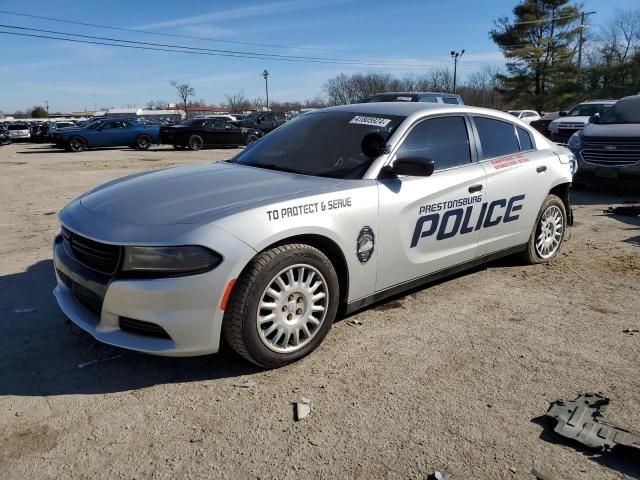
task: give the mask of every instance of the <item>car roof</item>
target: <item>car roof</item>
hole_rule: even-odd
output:
[[[366,103],[352,104],[330,107],[312,112],[307,112],[311,114],[324,111],[341,111],[363,113],[381,114],[403,116],[408,116],[415,113],[423,111],[438,110],[464,111],[469,110],[468,106],[461,105],[411,102],[380,102],[378,103]]]
[[[381,92],[374,94],[370,95],[371,97],[385,95],[393,96],[396,95],[412,96],[431,95],[436,95],[452,97],[458,97],[460,95],[446,92],[415,91],[406,91],[404,92]]]

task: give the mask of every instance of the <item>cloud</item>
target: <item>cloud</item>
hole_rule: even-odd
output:
[[[171,20],[147,24],[135,27],[137,29],[155,29],[203,24],[211,22],[249,18],[273,14],[280,14],[285,10],[290,10],[303,8],[309,5],[315,5],[315,3],[308,0],[289,0],[284,1],[254,5],[224,10],[210,13]]]

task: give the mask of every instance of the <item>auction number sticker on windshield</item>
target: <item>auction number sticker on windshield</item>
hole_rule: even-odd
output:
[[[387,126],[391,121],[391,119],[380,118],[378,117],[359,116],[355,116],[349,123],[383,127]]]

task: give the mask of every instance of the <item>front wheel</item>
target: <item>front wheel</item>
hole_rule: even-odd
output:
[[[189,139],[188,145],[191,150],[196,151],[201,150],[204,146],[204,141],[202,137],[198,135],[192,135]]]
[[[78,136],[74,136],[72,137],[71,137],[68,143],[68,149],[73,152],[81,152],[87,149],[87,143],[86,140],[82,137]]]
[[[136,148],[141,150],[145,150],[149,149],[152,143],[152,139],[149,135],[145,134],[141,134],[136,138],[135,147]]]
[[[545,199],[538,215],[535,226],[532,232],[524,255],[527,263],[532,264],[546,263],[551,261],[558,255],[565,237],[567,226],[567,218],[565,205],[560,198],[550,193]]]
[[[286,244],[258,254],[245,269],[235,285],[225,312],[223,330],[226,341],[235,351],[248,360],[262,367],[277,368],[299,360],[317,348],[329,331],[335,319],[339,296],[339,285],[335,270],[331,262],[320,250],[305,244]]]

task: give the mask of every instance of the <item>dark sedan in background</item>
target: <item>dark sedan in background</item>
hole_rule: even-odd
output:
[[[549,127],[552,121],[560,118],[560,112],[558,111],[545,113],[540,119],[538,119],[530,122],[530,125],[548,138],[552,137],[549,130]]]
[[[192,150],[199,150],[206,147],[219,146],[241,146],[248,145],[264,135],[259,129],[240,127],[234,122],[229,122],[223,118],[205,118],[203,119],[188,119],[172,126],[160,127],[160,139],[159,143],[172,145],[178,149],[188,148]]]
[[[265,112],[254,112],[242,117],[243,118],[233,123],[240,127],[248,128],[260,131],[264,133],[267,133],[286,123],[286,116],[281,113],[267,111]]]

